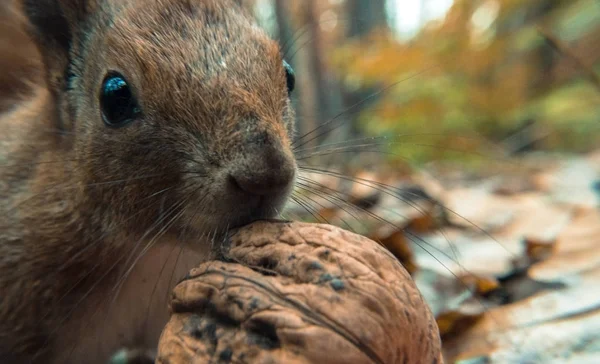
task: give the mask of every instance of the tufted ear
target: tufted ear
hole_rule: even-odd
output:
[[[69,53],[77,32],[81,29],[96,0],[18,0],[24,13],[30,22],[29,34],[30,34],[40,50],[47,73],[46,75],[49,88],[54,92],[65,87],[66,75],[66,70],[69,63]]]

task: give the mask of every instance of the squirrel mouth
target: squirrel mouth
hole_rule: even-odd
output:
[[[228,230],[236,229],[260,220],[269,220],[279,218],[287,199],[286,195],[253,196],[250,198],[238,198],[233,198],[229,194],[228,198],[218,199],[213,202],[213,208],[208,208],[206,212],[200,212],[194,208],[194,204],[190,204],[186,212],[187,218],[183,217],[182,222],[188,227],[183,229],[191,229],[201,234],[214,235],[226,234]],[[209,207],[205,205],[204,208]]]
[[[232,228],[238,228],[242,226],[247,225],[259,220],[272,219],[277,218],[280,214],[279,203],[274,202],[272,198],[264,196],[260,196],[250,204],[244,208],[239,209],[236,215],[233,219]]]
[[[223,173],[215,173],[214,178],[216,182],[213,182],[210,189],[200,191],[190,199],[188,195],[184,208],[187,216],[185,224],[190,228],[200,233],[213,234],[219,234],[251,223],[260,220],[279,218],[293,190],[294,180],[292,175],[289,180],[286,176],[284,181],[275,180],[258,183],[253,179],[245,179],[249,174],[241,174],[241,176],[232,176],[227,170]]]

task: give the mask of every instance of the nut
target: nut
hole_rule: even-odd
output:
[[[438,327],[429,309],[406,270],[387,250],[369,239],[329,225],[310,224],[294,222],[257,222],[240,230],[232,236],[224,250],[225,261],[210,261],[191,271],[188,277],[175,288],[170,306],[172,316],[162,335],[159,346],[158,363],[206,363],[210,362],[265,363],[443,363]]]

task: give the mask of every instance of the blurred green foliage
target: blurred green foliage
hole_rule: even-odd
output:
[[[359,118],[360,125],[368,135],[387,135],[398,142],[389,143],[391,157],[418,163],[434,159],[451,158],[490,161],[480,157],[482,153],[489,157],[490,145],[499,146],[500,153],[509,154],[535,145],[535,149],[574,152],[582,152],[600,145],[600,88],[590,78],[589,71],[598,72],[600,56],[600,2],[593,0],[486,0],[457,0],[445,18],[436,24],[430,24],[410,41],[401,42],[388,31],[375,31],[367,37],[348,41],[333,54],[332,61],[340,71],[347,87],[357,89],[394,85],[375,104],[363,111]],[[568,46],[568,54],[553,47],[546,34],[551,34]],[[574,61],[574,57],[583,60],[588,67],[587,71]]]

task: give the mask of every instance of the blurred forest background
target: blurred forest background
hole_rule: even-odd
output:
[[[600,143],[600,3],[596,0],[248,0],[254,5],[258,19],[282,45],[288,61],[295,68],[299,85],[295,97],[298,114],[299,136],[328,123],[303,142],[304,147],[376,136],[388,161],[418,165],[426,161],[453,158],[462,162],[489,163],[490,158],[506,158],[524,151],[538,150],[572,152],[586,152]],[[346,163],[354,156],[349,152],[335,155]]]
[[[245,0],[253,7],[261,25],[281,42],[286,59],[296,70],[297,88],[292,97],[297,109],[298,140],[294,144],[300,171],[292,206],[285,211],[289,218],[336,224],[372,238],[386,246],[408,269],[435,314],[442,336],[447,363],[600,363],[600,190],[600,0]],[[23,91],[22,77],[40,76],[39,55],[8,9],[15,0],[0,1],[0,112],[14,105],[10,97]]]

